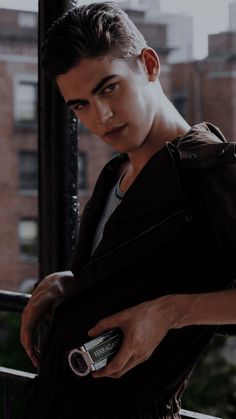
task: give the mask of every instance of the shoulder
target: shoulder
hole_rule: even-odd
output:
[[[173,156],[180,173],[181,179],[194,214],[203,227],[205,238],[207,237],[212,258],[216,258],[218,263],[233,270],[234,276],[236,271],[236,263],[235,259],[236,245],[235,237],[236,225],[236,143],[231,142],[227,142],[220,130],[212,124],[207,123],[203,123],[192,128],[185,136],[177,138],[171,145]]]
[[[219,128],[208,122],[201,122],[203,123],[193,126],[184,136],[176,138],[171,144],[173,152],[177,153],[182,169],[188,169],[214,167],[236,162],[236,143],[227,141]]]

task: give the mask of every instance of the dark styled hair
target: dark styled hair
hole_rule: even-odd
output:
[[[57,75],[64,74],[76,65],[83,58],[94,58],[109,55],[119,58],[130,59],[138,57],[143,49],[147,46],[145,39],[126,13],[114,2],[105,2],[103,3],[94,3],[73,8],[64,14],[54,22],[47,32],[46,39],[42,47],[42,64],[48,77],[54,79]]]

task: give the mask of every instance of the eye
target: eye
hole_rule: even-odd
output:
[[[108,94],[116,90],[118,86],[118,84],[117,83],[114,83],[110,84],[104,88],[101,92],[102,95]]]
[[[87,103],[78,102],[77,104],[76,102],[76,104],[72,106],[72,110],[75,111],[76,111],[84,109],[87,105]]]

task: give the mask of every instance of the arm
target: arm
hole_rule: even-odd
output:
[[[21,329],[20,334],[21,342],[25,350],[35,367],[37,367],[39,362],[38,356],[34,348],[33,339],[33,335],[35,330],[45,314],[52,312],[55,308],[71,291],[74,278],[71,271],[64,271],[50,274],[40,281],[32,296],[23,311],[21,321]]]
[[[174,306],[178,305],[176,312],[176,317],[174,315],[173,328],[178,328],[193,325],[215,325],[236,324],[236,290],[234,289],[228,290],[208,293],[174,296],[171,298],[175,298]]]
[[[107,367],[93,374],[94,377],[107,377],[118,378],[132,368],[148,359],[154,350],[166,335],[169,330],[194,325],[213,325],[236,324],[236,290],[231,290],[199,294],[183,294],[169,295],[137,305],[100,321],[94,328],[89,331],[89,336],[96,336],[105,330],[115,327],[121,328],[124,334],[124,340],[120,350]]]

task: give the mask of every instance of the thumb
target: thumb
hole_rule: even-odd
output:
[[[88,335],[92,337],[95,337],[102,333],[115,327],[111,317],[109,317],[99,321],[97,324],[88,331]]]

